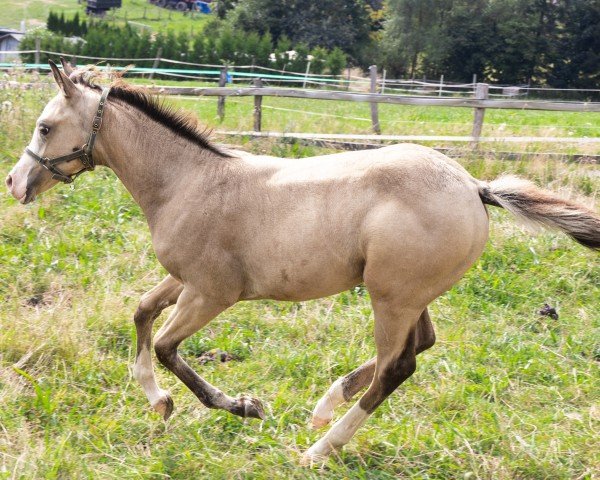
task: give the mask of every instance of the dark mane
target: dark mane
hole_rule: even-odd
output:
[[[193,115],[182,110],[176,109],[164,103],[162,99],[143,87],[134,86],[125,82],[118,76],[111,84],[111,89],[108,98],[123,102],[137,109],[153,120],[163,125],[176,134],[203,148],[223,157],[229,157],[229,155],[210,142],[208,132],[199,128],[198,119]],[[74,82],[96,90],[101,88],[93,81],[101,75],[92,69],[76,70],[70,77]]]

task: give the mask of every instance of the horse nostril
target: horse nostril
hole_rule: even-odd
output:
[[[5,182],[8,189],[10,189],[12,186],[13,180],[11,174],[7,175]]]

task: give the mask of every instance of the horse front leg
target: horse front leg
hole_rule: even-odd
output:
[[[242,417],[250,417],[264,419],[264,412],[261,402],[257,399],[243,396],[237,398],[233,398],[225,394],[202,378],[182,359],[177,350],[180,343],[203,327],[232,304],[198,294],[190,289],[185,288],[179,297],[176,306],[166,323],[159,329],[154,339],[154,347],[159,361],[179,378],[197,397],[206,407],[223,409]]]
[[[136,379],[141,385],[149,401],[154,409],[162,415],[165,420],[170,416],[173,410],[173,402],[168,392],[159,388],[156,382],[151,357],[151,337],[153,323],[163,310],[176,302],[183,289],[183,285],[169,274],[161,283],[143,295],[134,317],[137,336],[137,352],[133,372]]]

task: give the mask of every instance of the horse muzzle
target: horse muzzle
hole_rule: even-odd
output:
[[[36,197],[40,186],[43,182],[44,170],[36,168],[35,167],[27,171],[24,171],[16,165],[7,176],[5,180],[6,187],[12,196],[22,204],[26,204],[32,202]]]

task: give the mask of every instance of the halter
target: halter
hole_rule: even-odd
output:
[[[86,144],[72,153],[51,159],[47,157],[42,157],[32,151],[27,147],[24,151],[45,168],[52,173],[52,178],[60,181],[66,184],[72,183],[74,179],[86,171],[94,170],[95,166],[92,155],[93,148],[95,143],[97,134],[101,127],[105,104],[110,91],[110,87],[105,87],[102,92],[97,110],[93,120],[91,133]],[[69,162],[78,158],[84,167],[77,172],[69,175],[60,170],[57,165],[61,163]]]

